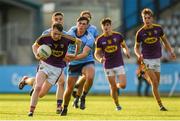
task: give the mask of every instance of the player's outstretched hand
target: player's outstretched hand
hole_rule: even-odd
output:
[[[143,62],[143,55],[141,54],[138,58],[139,63],[140,62]]]
[[[172,60],[176,60],[176,54],[173,52],[170,53],[170,57]]]
[[[73,54],[66,54],[65,58],[64,59],[65,62],[69,62],[74,60],[76,56]]]
[[[42,57],[38,54],[36,54],[35,57],[37,60],[46,60],[47,58]]]
[[[130,57],[130,53],[128,52],[127,51],[126,55],[129,60]]]

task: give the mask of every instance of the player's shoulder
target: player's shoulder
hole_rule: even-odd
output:
[[[41,39],[51,37],[50,33],[46,34],[44,34],[39,37],[39,39]]]
[[[75,38],[70,35],[66,34],[62,34],[62,38],[63,37],[67,39],[74,40]]]
[[[68,30],[70,31],[74,31],[77,27],[78,26],[73,26]]]
[[[142,26],[137,30],[136,35],[137,35],[144,31],[146,29],[144,28],[146,27]]]
[[[116,31],[112,31],[113,36],[114,35],[118,35],[122,36],[122,34],[121,33]]]
[[[151,24],[156,27],[161,27],[161,25],[159,24]]]
[[[159,24],[153,24],[153,27],[162,29],[162,26]]]
[[[94,25],[90,24],[90,28],[95,29],[96,31],[97,27]]]
[[[98,36],[96,40],[99,41],[103,38],[104,38],[104,34],[102,34]]]
[[[94,38],[93,34],[89,31],[85,31],[87,32],[83,35],[85,35],[91,38]]]
[[[47,40],[47,39],[51,38],[50,32],[49,34],[42,35],[37,38],[35,42],[36,44],[41,41]]]
[[[91,32],[87,31],[86,32],[82,37],[83,40],[88,41],[92,43],[94,43],[95,39]]]

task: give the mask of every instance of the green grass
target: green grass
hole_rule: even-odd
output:
[[[72,102],[70,102],[68,113],[68,115],[63,117],[56,114],[55,115],[56,105],[56,101],[55,96],[54,94],[48,95],[41,99],[39,101],[33,118],[27,116],[29,109],[30,96],[27,94],[0,94],[0,120],[176,120],[180,119],[180,98],[176,97],[164,97],[162,98],[163,102],[168,109],[169,111],[165,112],[161,112],[158,107],[153,97],[147,97],[125,96],[121,96],[119,97],[119,101],[123,109],[120,111],[116,111],[115,108],[114,104],[110,96],[87,96],[87,100],[86,107],[88,107],[84,110],[76,109],[72,108]]]

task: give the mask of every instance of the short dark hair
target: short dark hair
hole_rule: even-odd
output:
[[[104,24],[109,23],[111,25],[112,22],[110,18],[105,18],[101,20],[101,25],[106,25]]]
[[[153,14],[152,10],[148,8],[144,8],[141,13],[141,16],[143,16],[147,14],[151,16],[153,16]]]
[[[86,17],[80,16],[77,20],[77,22],[79,22],[83,20],[86,20],[88,25],[89,23],[89,19]]]
[[[88,14],[90,17],[91,20],[92,16],[90,12],[90,11],[85,10],[87,11],[82,11],[80,14],[80,16],[83,16],[84,14]]]
[[[54,12],[52,16],[53,17],[60,15],[60,16],[64,17],[64,14],[61,12]]]
[[[58,23],[54,23],[52,26],[53,30],[55,28],[60,32],[64,31],[63,30],[63,28],[62,24]]]

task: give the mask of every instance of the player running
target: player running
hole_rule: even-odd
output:
[[[67,33],[70,35],[78,38],[81,39],[82,42],[79,54],[74,59],[74,60],[69,63],[67,85],[64,96],[64,102],[63,109],[61,113],[61,116],[66,116],[67,114],[68,107],[72,92],[75,84],[78,79],[78,77],[82,75],[86,77],[85,78],[86,81],[83,87],[83,92],[80,98],[80,109],[85,109],[85,99],[93,83],[94,76],[95,72],[94,65],[94,60],[92,51],[94,43],[94,37],[87,31],[87,27],[89,23],[89,19],[86,17],[79,17],[77,21],[77,29]],[[71,46],[71,44],[68,50],[68,53],[74,53],[74,46]]]
[[[57,107],[56,112],[58,115],[61,111],[63,99],[64,89],[64,83],[65,83],[64,79],[65,77],[64,72],[63,72],[60,77],[58,82],[57,83],[56,97],[57,101]],[[23,76],[23,77],[19,83],[19,85],[18,85],[20,90],[22,90],[23,89],[25,85],[29,85],[33,87],[32,88],[30,92],[30,95],[32,95],[33,90],[34,92],[35,77],[33,77]],[[64,14],[61,12],[54,12],[51,19],[53,25],[55,23],[60,23],[62,26],[64,23]],[[42,35],[49,34],[51,32],[52,28],[50,28],[46,30],[42,33]],[[44,91],[40,93],[40,97],[41,97],[46,94],[47,94],[48,90],[44,90]],[[63,29],[63,33],[66,34],[66,33]],[[45,80],[44,85],[47,85]],[[67,55],[65,58],[66,58],[65,60],[67,59]]]
[[[161,50],[161,42],[162,42],[164,46],[168,51],[172,59],[176,59],[176,56],[165,35],[161,26],[156,24],[153,24],[153,12],[148,8],[146,8],[142,10],[141,14],[143,21],[144,25],[137,31],[135,41],[134,50],[138,60],[145,64],[146,68],[145,73],[146,76],[150,82],[152,87],[152,92],[156,100],[159,105],[160,109],[160,111],[167,111],[167,109],[163,106],[158,89],[160,80],[160,59],[162,55]],[[141,52],[140,49],[140,45],[141,47]]]
[[[78,107],[79,107],[78,105],[80,96],[81,96],[85,82],[85,76],[81,76],[76,83],[73,90],[72,95],[75,99],[74,98],[73,106],[77,108]],[[89,23],[87,27],[87,31],[91,33],[95,39],[98,35],[98,32],[96,26],[93,25]],[[81,17],[87,17],[89,20],[90,21],[92,17],[92,16],[91,12],[86,10],[87,11],[82,11],[80,14]],[[74,26],[70,28],[69,32],[73,31],[77,29],[77,26]],[[94,47],[93,49],[93,54],[94,52]]]
[[[76,48],[75,55],[76,56],[80,46],[81,41],[70,36],[68,36],[62,33],[63,28],[61,24],[57,23],[56,23],[52,25],[52,28],[51,33],[46,35],[42,36],[36,40],[32,47],[33,52],[36,59],[40,61],[40,64],[38,70],[36,74],[36,78],[35,83],[34,90],[31,97],[30,106],[30,110],[28,116],[33,116],[34,111],[36,107],[38,100],[39,97],[43,97],[39,94],[43,94],[44,92],[48,92],[51,87],[56,84],[59,78],[63,72],[63,68],[67,65],[66,64],[63,59],[64,59],[68,48],[69,43],[70,44],[76,44],[77,50]],[[51,47],[52,53],[50,57],[46,59],[39,57],[39,56],[37,52],[38,47],[43,44],[45,44]],[[43,83],[46,81],[46,84]]]
[[[123,37],[120,33],[113,31],[112,30],[112,23],[110,18],[104,18],[101,22],[101,28],[102,26],[103,33],[97,38],[95,46],[96,47],[95,54],[95,58],[101,63],[103,63],[104,69],[105,72],[110,85],[110,93],[113,99],[116,106],[116,110],[121,110],[121,106],[119,104],[118,98],[118,94],[117,90],[118,88],[125,89],[126,85],[126,77],[124,68],[124,64],[121,52],[121,49],[122,47],[125,54],[129,59],[130,57],[130,55],[128,47],[127,47]],[[118,79],[117,81],[116,79],[116,75]],[[101,55],[103,54],[104,56]]]

